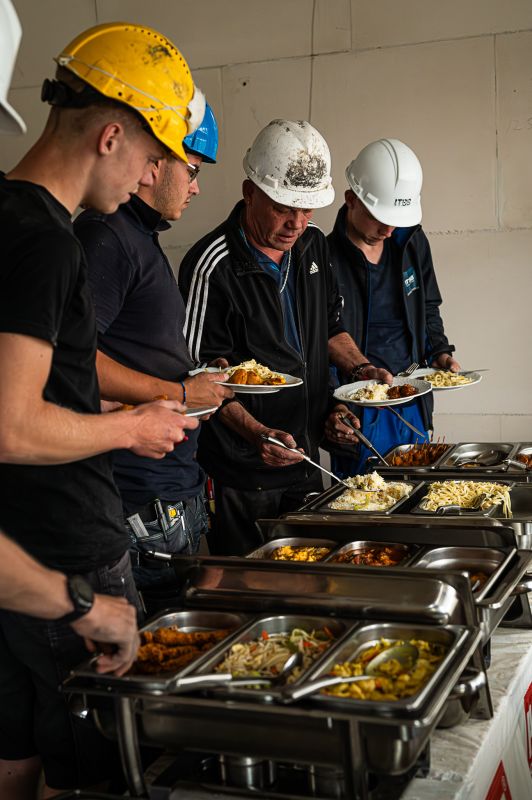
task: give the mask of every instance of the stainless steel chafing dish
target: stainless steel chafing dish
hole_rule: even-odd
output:
[[[439,574],[425,570],[386,569],[320,564],[293,565],[270,561],[205,557],[173,557],[176,572],[184,588],[182,599],[190,611],[217,609],[232,614],[248,613],[266,617],[318,615],[338,626],[339,642],[331,647],[330,657],[347,636],[374,626],[390,626],[404,637],[426,627],[427,635],[444,637],[451,645],[445,669],[411,706],[373,706],[325,707],[313,698],[287,704],[273,693],[233,693],[229,684],[184,695],[154,692],[125,680],[88,679],[85,669],[74,670],[64,690],[84,693],[104,733],[119,739],[124,769],[131,792],[139,795],[145,790],[138,748],[139,743],[294,764],[342,771],[346,798],[368,799],[368,771],[393,775],[405,774],[428,747],[431,734],[437,724],[453,724],[472,711],[472,696],[478,697],[476,715],[486,718],[492,711],[471,589],[466,575],[454,572]],[[462,677],[465,670],[473,670],[467,679]],[[204,662],[191,677],[208,666]],[[309,791],[293,795],[307,797]]]
[[[430,466],[395,466],[380,464],[376,458],[370,457],[367,462],[366,472],[375,470],[382,472],[383,476],[415,480],[436,474],[438,479],[465,477],[478,480],[480,476],[489,476],[488,480],[509,480],[525,483],[531,482],[532,471],[521,467],[516,460],[518,455],[532,455],[532,443],[470,442],[450,444],[445,454]],[[385,453],[385,459],[391,462],[393,456],[407,451],[413,445],[401,445]]]
[[[329,553],[316,560],[326,564],[341,563],[349,563],[349,556],[362,556],[369,552],[389,551],[393,562],[390,566],[408,563],[417,549],[417,546],[398,543],[367,541],[354,540],[342,545],[335,541],[327,539],[314,539],[294,536],[270,540],[248,554],[246,558],[255,559],[276,560],[289,563],[317,563],[313,562],[300,561],[296,558],[285,557],[277,559],[273,559],[273,554],[282,548],[291,548],[297,551],[298,548],[325,547],[329,549]]]
[[[402,544],[413,548],[413,555],[397,568],[414,574],[418,568],[438,570],[446,576],[449,570],[470,571],[474,565],[489,575],[485,584],[472,592],[477,622],[482,632],[483,643],[488,643],[493,632],[508,614],[508,624],[513,627],[532,627],[532,618],[527,593],[532,590],[532,581],[527,573],[532,563],[532,554],[529,549],[520,549],[522,539],[509,524],[512,520],[499,521],[484,517],[437,517],[428,519],[420,516],[376,517],[362,520],[355,517],[339,519],[330,514],[321,514],[303,511],[286,515],[279,520],[259,520],[259,526],[268,543],[291,534],[304,536],[307,542],[313,537],[329,536],[346,547],[351,542],[361,539],[378,543]],[[489,660],[489,649],[485,655]]]

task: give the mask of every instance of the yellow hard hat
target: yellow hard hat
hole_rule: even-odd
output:
[[[205,107],[205,98],[199,89],[195,88],[189,68],[181,53],[169,40],[151,28],[123,22],[114,22],[95,26],[78,35],[56,58],[58,65],[67,69],[103,95],[129,106],[143,117],[155,137],[167,147],[173,155],[186,162],[187,158],[182,144],[183,138],[199,126],[203,118]]]

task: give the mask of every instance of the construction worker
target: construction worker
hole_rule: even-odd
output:
[[[342,323],[362,348],[367,364],[357,377],[362,380],[371,378],[375,365],[395,374],[405,369],[412,363],[453,371],[460,371],[460,364],[453,358],[454,346],[447,340],[439,309],[442,301],[435,274],[429,243],[420,225],[421,209],[422,168],[417,156],[407,145],[396,139],[382,139],[368,144],[348,166],[345,173],[349,187],[345,193],[345,203],[339,211],[333,231],[327,236],[343,302]],[[425,441],[432,426],[432,393],[402,405],[396,410],[415,430],[409,427],[388,409],[354,407],[361,420],[363,432],[380,452],[385,453],[396,445]],[[342,476],[352,475],[363,469],[370,451],[360,445],[356,454],[332,455],[333,471]],[[350,376],[340,369],[339,382],[348,384]]]
[[[190,406],[217,407],[234,393],[219,382],[227,377],[205,372],[189,377],[187,373],[194,368],[183,333],[185,309],[173,272],[159,242],[159,233],[170,228],[170,221],[178,220],[199,191],[198,174],[202,162],[215,163],[218,144],[218,131],[213,111],[208,104],[200,127],[183,141],[188,163],[170,157],[153,161],[148,168],[150,179],[129,202],[109,216],[88,209],[77,218],[74,229],[85,250],[90,284],[95,304],[98,333],[98,376],[103,397],[121,397],[127,402],[136,403],[161,394],[186,402]],[[141,557],[147,551],[192,553],[198,550],[201,536],[207,529],[204,489],[205,476],[195,457],[199,428],[158,462],[124,450],[114,454],[113,473],[120,492],[131,541],[131,554],[136,585],[141,591],[176,581],[171,563]],[[143,592],[145,603],[149,602],[147,592]]]
[[[293,453],[264,441],[261,435],[272,435],[316,459],[325,421],[335,405],[328,393],[328,363],[330,358],[347,372],[366,360],[339,322],[340,300],[324,235],[310,222],[314,209],[328,206],[335,198],[330,175],[330,153],[324,138],[307,121],[273,120],[259,133],[244,159],[243,198],[221,225],[194,245],[184,258],[179,271],[179,286],[187,300],[186,335],[192,358],[205,361],[220,355],[233,365],[251,358],[272,369],[301,379],[303,384],[271,394],[240,394],[226,403],[201,433],[198,460],[214,480],[216,511],[214,549],[218,554],[243,555],[262,541],[254,521],[260,517],[272,517],[299,506],[307,492],[321,488],[320,473],[305,462],[299,452]],[[374,369],[375,378],[385,371]]]
[[[149,163],[169,153],[186,162],[182,141],[202,120],[205,100],[195,89],[186,61],[172,43],[156,31],[127,23],[108,23],[83,32],[58,55],[56,80],[44,82],[42,98],[53,105],[43,133],[21,161],[0,179],[0,228],[3,245],[0,303],[0,528],[42,565],[65,574],[69,613],[53,622],[9,611],[0,611],[0,796],[16,800],[33,800],[40,773],[44,767],[46,798],[63,790],[103,783],[118,762],[114,748],[90,725],[72,719],[57,685],[88,652],[70,624],[91,613],[99,592],[138,602],[129,564],[128,536],[121,519],[121,500],[113,481],[109,451],[124,448],[141,455],[160,459],[198,423],[177,412],[184,408],[178,401],[164,401],[113,414],[101,414],[95,363],[96,329],[82,249],[72,230],[71,215],[82,204],[110,213],[135,193]]]

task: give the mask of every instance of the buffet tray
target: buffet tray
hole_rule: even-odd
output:
[[[506,472],[508,468],[507,464],[503,463],[505,458],[512,458],[516,448],[515,443],[494,443],[474,442],[472,443],[463,443],[455,445],[438,464],[438,470],[456,470],[462,473],[468,473],[479,470],[486,474]],[[460,466],[463,462],[467,463],[483,456],[489,462],[485,465]]]
[[[340,564],[344,566],[352,562],[342,559],[352,553],[356,555],[362,555],[370,550],[392,550],[392,557],[396,556],[393,564],[385,566],[398,566],[409,562],[418,548],[413,545],[408,545],[400,543],[353,540],[344,544],[328,539],[315,539],[296,536],[270,540],[260,547],[250,552],[246,557],[252,559],[274,560],[279,563],[302,564],[315,563]],[[294,558],[273,559],[272,554],[280,548],[296,548],[300,547],[330,547],[329,553],[316,561],[300,561]],[[363,564],[367,566],[383,566],[379,564],[371,565]]]
[[[141,628],[139,632],[154,632],[157,628],[175,626],[184,632],[228,629],[228,635],[208,650],[202,653],[194,660],[181,669],[151,674],[136,674],[131,671],[120,677],[113,674],[102,674],[95,671],[93,658],[89,659],[71,673],[95,685],[101,685],[110,690],[114,687],[127,688],[154,694],[159,694],[174,691],[180,680],[188,675],[233,639],[235,634],[249,621],[249,615],[213,610],[170,610],[157,615]]]
[[[293,687],[305,682],[307,675],[316,669],[330,651],[335,650],[339,642],[353,627],[353,621],[339,618],[323,617],[295,614],[278,614],[257,619],[244,629],[240,631],[230,644],[212,654],[211,658],[198,665],[194,672],[197,676],[216,672],[228,654],[232,647],[243,645],[279,633],[288,634],[295,628],[301,629],[307,632],[326,629],[334,636],[329,647],[316,661],[300,671],[293,681]],[[218,693],[229,693],[232,698],[238,696],[254,700],[269,701],[275,697],[279,697],[285,686],[285,681],[266,687],[259,685],[253,686],[252,677],[249,684],[234,687],[229,683],[214,689]],[[244,674],[238,677],[246,678]]]
[[[418,499],[418,503],[411,509],[411,513],[432,517],[438,515],[464,516],[471,517],[487,517],[496,515],[501,504],[494,504],[486,508],[470,509],[466,507],[462,508],[455,508],[455,505],[449,506],[441,506],[434,510],[427,509],[424,505],[426,496],[432,483],[454,483],[459,484],[460,482],[472,480],[472,475],[469,479],[462,475],[458,478],[442,478],[439,476],[435,476],[434,480],[425,482],[419,487]],[[508,486],[511,491],[514,486],[514,482],[506,480],[502,481],[488,481],[501,484]],[[512,491],[510,496],[512,500]]]

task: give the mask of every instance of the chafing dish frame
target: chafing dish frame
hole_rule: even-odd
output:
[[[468,663],[485,679],[480,630],[476,626],[469,582],[465,575],[457,573],[436,577],[423,570],[416,571],[420,579],[412,582],[399,567],[390,567],[385,572],[371,567],[357,567],[357,584],[362,586],[362,612],[347,615],[337,608],[343,585],[346,590],[354,584],[354,566],[312,564],[305,567],[311,581],[328,577],[328,588],[339,587],[336,596],[318,593],[314,600],[316,607],[327,607],[332,615],[348,616],[356,622],[371,604],[367,589],[373,589],[374,598],[381,597],[385,583],[390,594],[396,599],[398,586],[416,585],[425,596],[456,597],[456,606],[448,605],[447,611],[424,608],[423,622],[438,624],[443,621],[461,626],[466,640],[443,684],[438,686],[416,718],[380,716],[377,709],[367,715],[316,709],[311,701],[292,706],[217,698],[214,693],[173,696],[150,695],[134,686],[87,684],[86,677],[73,674],[64,689],[106,699],[95,711],[98,723],[104,733],[118,736],[122,762],[130,791],[138,796],[145,790],[139,754],[139,739],[164,745],[164,736],[177,745],[179,736],[192,749],[241,755],[257,755],[300,763],[320,763],[344,768],[347,797],[367,798],[367,772],[382,769],[382,735],[387,736],[389,761],[384,770],[388,775],[401,774],[409,769],[428,743],[432,731],[444,714],[447,700]],[[187,575],[185,598],[196,607],[233,600],[232,610],[238,612],[237,587],[225,593],[213,584],[214,577],[229,570],[225,587],[247,573],[248,589],[239,596],[275,611],[279,609],[281,588],[277,584],[265,592],[249,591],[249,579],[289,576],[282,562],[252,562],[242,558],[176,557],[178,571]],[[489,689],[485,684],[479,691],[479,714],[485,718],[493,714]],[[409,618],[402,617],[396,624],[420,623],[420,612],[412,610]],[[345,597],[343,609],[356,608],[352,598]],[[364,623],[379,618],[377,608],[373,615],[363,614]],[[296,597],[295,606],[301,599],[304,611],[308,608],[307,597]],[[371,763],[369,754],[379,751],[377,763]],[[393,622],[382,608],[380,618]],[[109,713],[109,698],[113,699],[113,713]],[[303,573],[292,570],[292,578]]]

